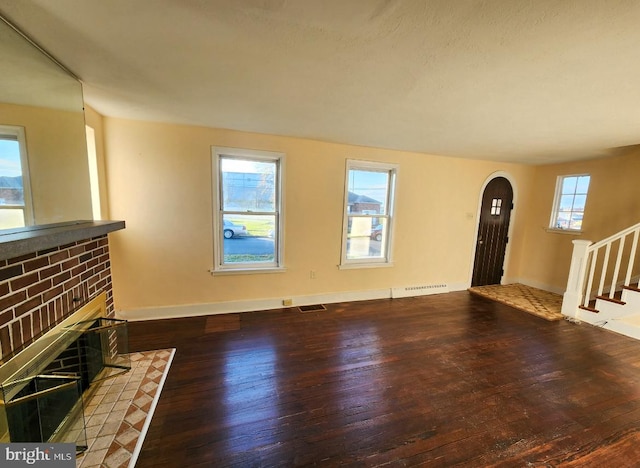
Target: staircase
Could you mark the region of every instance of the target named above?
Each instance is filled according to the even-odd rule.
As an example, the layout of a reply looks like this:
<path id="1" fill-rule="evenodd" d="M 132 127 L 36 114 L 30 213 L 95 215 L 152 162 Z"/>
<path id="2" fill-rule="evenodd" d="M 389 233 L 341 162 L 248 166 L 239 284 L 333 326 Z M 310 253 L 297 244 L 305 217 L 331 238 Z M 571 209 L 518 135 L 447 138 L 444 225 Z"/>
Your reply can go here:
<path id="1" fill-rule="evenodd" d="M 574 247 L 566 292 L 563 297 L 562 312 L 566 317 L 599 326 L 640 340 L 640 288 L 638 281 L 640 266 L 638 259 L 638 242 L 640 235 L 640 223 L 596 243 L 586 240 L 573 240 Z"/>

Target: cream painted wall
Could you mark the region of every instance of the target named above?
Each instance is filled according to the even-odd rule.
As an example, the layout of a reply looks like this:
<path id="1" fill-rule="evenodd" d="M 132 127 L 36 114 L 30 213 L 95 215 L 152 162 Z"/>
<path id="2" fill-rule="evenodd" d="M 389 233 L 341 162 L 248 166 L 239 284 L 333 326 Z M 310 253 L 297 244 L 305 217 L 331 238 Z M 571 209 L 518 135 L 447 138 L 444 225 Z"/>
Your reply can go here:
<path id="1" fill-rule="evenodd" d="M 520 274 L 531 282 L 552 291 L 561 292 L 565 290 L 574 239 L 583 239 L 598 241 L 640 221 L 640 185 L 637 178 L 640 173 L 640 147 L 629 147 L 619 151 L 616 156 L 601 159 L 555 165 L 539 166 L 535 168 L 533 187 L 524 227 L 525 233 L 519 261 L 521 269 Z M 557 177 L 561 175 L 581 174 L 590 173 L 591 179 L 583 223 L 583 232 L 580 236 L 548 231 Z"/>
<path id="2" fill-rule="evenodd" d="M 0 103 L 0 124 L 23 126 L 25 130 L 36 225 L 83 219 L 91 219 L 92 214 L 90 196 L 84 117 L 82 113 L 29 106 Z"/>
<path id="3" fill-rule="evenodd" d="M 111 234 L 113 278 L 116 308 L 122 310 L 286 297 L 368 290 L 420 284 L 446 283 L 467 286 L 470 279 L 480 193 L 483 184 L 489 175 L 500 170 L 508 172 L 516 183 L 521 205 L 526 201 L 534 171 L 532 167 L 451 158 L 217 129 L 123 120 L 105 117 L 103 121 L 111 218 L 126 220 L 126 230 Z M 237 147 L 286 153 L 285 206 L 285 273 L 213 276 L 208 272 L 213 267 L 211 146 Z M 339 270 L 345 165 L 348 158 L 400 164 L 398 188 L 394 264 L 391 268 Z M 518 274 L 521 255 L 517 248 L 524 233 L 517 227 L 525 212 L 516 208 L 509 269 Z M 316 279 L 310 279 L 310 270 L 316 271 Z"/>

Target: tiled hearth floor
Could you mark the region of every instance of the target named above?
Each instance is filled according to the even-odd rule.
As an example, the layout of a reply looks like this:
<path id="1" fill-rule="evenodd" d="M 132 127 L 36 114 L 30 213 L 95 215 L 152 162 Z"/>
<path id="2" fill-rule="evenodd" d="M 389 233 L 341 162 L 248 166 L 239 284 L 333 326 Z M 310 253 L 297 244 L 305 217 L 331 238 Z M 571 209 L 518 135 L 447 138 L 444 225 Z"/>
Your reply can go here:
<path id="1" fill-rule="evenodd" d="M 119 376 L 102 382 L 95 392 L 85 404 L 85 418 L 88 450 L 76 460 L 77 467 L 87 468 L 94 467 L 120 468 L 134 465 L 139 452 L 176 349 L 166 349 L 153 351 L 130 353 L 131 370 Z"/>

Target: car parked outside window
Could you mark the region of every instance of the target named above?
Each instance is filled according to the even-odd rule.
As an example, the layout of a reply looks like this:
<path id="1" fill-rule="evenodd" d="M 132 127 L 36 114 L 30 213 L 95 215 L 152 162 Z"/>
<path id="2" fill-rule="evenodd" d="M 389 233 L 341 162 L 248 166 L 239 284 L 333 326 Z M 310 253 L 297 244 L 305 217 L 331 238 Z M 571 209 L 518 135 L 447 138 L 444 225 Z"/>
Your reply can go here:
<path id="1" fill-rule="evenodd" d="M 378 241 L 382 241 L 382 234 L 383 228 L 382 224 L 378 224 L 378 225 L 374 227 L 371 231 L 371 236 L 370 234 L 371 239 Z"/>
<path id="2" fill-rule="evenodd" d="M 223 231 L 225 239 L 229 239 L 234 237 L 247 236 L 248 233 L 245 226 L 243 225 L 236 224 L 228 220 L 224 220 L 223 225 L 224 223 Z"/>

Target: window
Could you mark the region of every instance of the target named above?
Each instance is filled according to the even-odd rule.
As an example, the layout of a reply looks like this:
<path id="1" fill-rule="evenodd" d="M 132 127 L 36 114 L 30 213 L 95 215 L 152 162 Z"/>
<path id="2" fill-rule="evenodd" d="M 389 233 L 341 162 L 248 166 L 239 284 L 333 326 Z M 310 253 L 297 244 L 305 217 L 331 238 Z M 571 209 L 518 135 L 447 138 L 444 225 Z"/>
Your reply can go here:
<path id="1" fill-rule="evenodd" d="M 393 209 L 394 193 L 397 174 L 397 166 L 388 164 L 348 160 L 347 165 L 345 189 L 345 200 L 343 230 L 343 242 L 341 267 L 387 265 L 391 263 L 390 247 L 393 222 Z"/>
<path id="2" fill-rule="evenodd" d="M 584 175 L 559 176 L 557 181 L 556 192 L 550 226 L 551 229 L 569 230 L 578 231 L 582 230 L 582 223 L 590 180 L 590 175 L 582 174 Z"/>
<path id="3" fill-rule="evenodd" d="M 491 211 L 490 212 L 491 216 L 500 216 L 501 212 L 502 199 L 501 199 L 496 198 L 492 199 Z"/>
<path id="4" fill-rule="evenodd" d="M 215 178 L 214 204 L 217 213 L 214 217 L 215 257 L 215 272 L 283 269 L 282 231 L 283 222 L 282 211 L 282 181 L 284 169 L 284 154 L 228 148 L 213 148 L 213 154 L 214 180 Z"/>
<path id="5" fill-rule="evenodd" d="M 24 128 L 11 126 L 0 126 L 0 229 L 4 229 L 22 227 L 33 224 L 33 215 L 26 148 Z"/>

